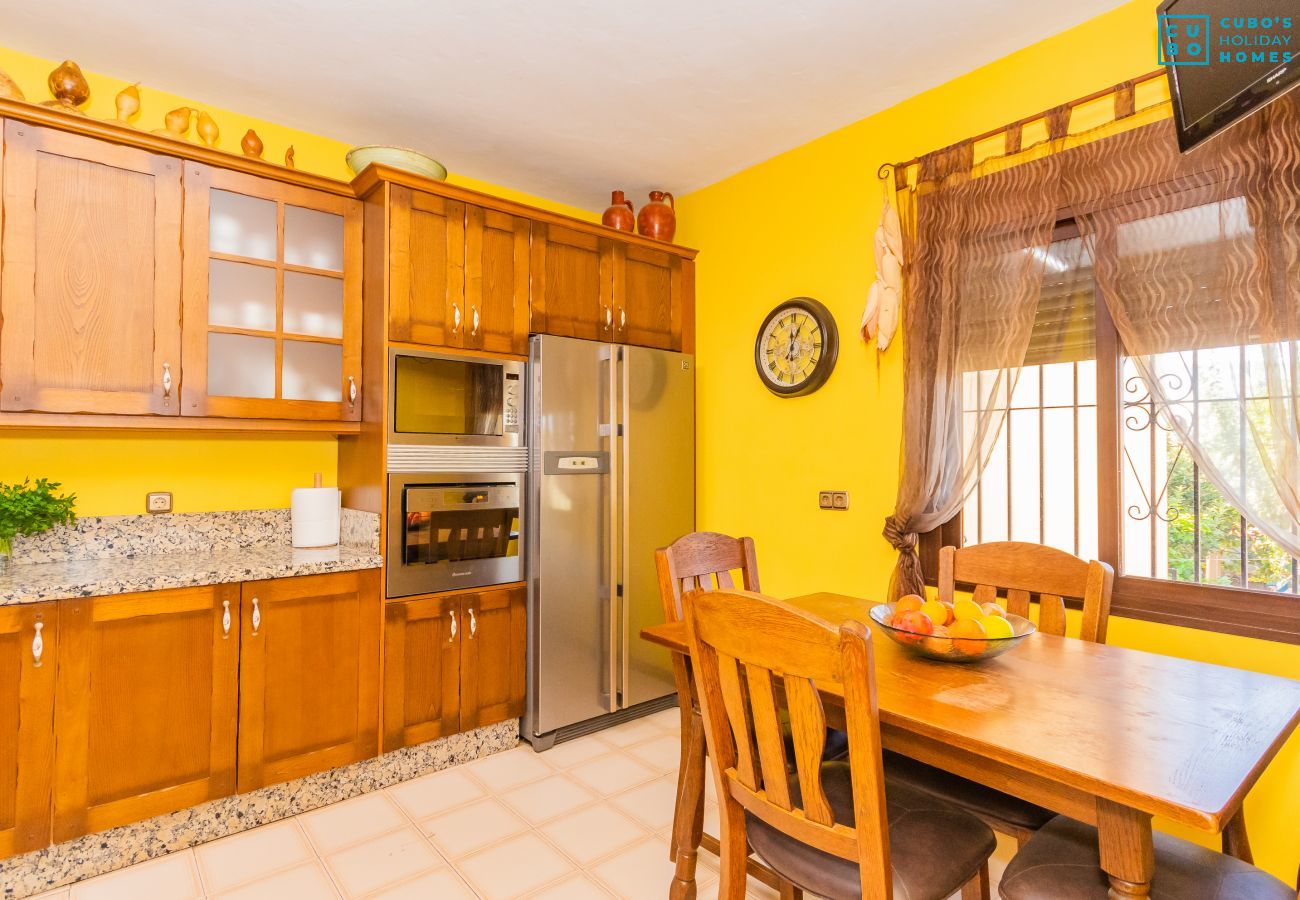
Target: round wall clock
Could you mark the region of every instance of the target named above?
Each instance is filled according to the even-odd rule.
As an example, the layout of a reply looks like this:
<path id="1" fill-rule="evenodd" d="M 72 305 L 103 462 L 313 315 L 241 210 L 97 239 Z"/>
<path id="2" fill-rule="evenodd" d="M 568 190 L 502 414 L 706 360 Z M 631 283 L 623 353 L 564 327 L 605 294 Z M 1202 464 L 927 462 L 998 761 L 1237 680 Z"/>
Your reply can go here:
<path id="1" fill-rule="evenodd" d="M 838 334 L 834 319 L 827 308 L 817 300 L 807 297 L 796 297 L 782 303 L 769 313 L 760 327 L 755 346 L 755 363 L 761 379 L 768 389 L 779 396 L 792 397 L 810 393 L 821 387 L 829 377 L 836 363 L 838 348 Z"/>

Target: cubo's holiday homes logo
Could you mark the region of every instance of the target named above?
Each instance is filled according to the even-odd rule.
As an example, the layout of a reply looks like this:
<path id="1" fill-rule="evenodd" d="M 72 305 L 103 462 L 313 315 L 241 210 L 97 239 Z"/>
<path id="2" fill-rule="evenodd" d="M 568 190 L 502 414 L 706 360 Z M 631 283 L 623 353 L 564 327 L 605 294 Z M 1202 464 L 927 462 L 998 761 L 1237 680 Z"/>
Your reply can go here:
<path id="1" fill-rule="evenodd" d="M 1158 62 L 1162 65 L 1185 66 L 1208 66 L 1214 64 L 1252 63 L 1279 64 L 1291 62 L 1296 51 L 1294 45 L 1295 34 L 1293 16 L 1224 16 L 1216 18 L 1198 14 L 1170 14 L 1158 16 L 1159 45 Z"/>

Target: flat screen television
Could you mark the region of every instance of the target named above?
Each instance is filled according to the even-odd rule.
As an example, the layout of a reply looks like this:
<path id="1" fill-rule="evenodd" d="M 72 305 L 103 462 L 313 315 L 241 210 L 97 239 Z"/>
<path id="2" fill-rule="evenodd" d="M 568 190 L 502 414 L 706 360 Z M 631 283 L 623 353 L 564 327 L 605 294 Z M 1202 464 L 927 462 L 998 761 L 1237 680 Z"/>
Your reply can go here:
<path id="1" fill-rule="evenodd" d="M 1180 149 L 1185 153 L 1300 83 L 1300 7 L 1294 0 L 1162 0 L 1157 11 L 1161 47 L 1160 58 L 1166 65 Z"/>

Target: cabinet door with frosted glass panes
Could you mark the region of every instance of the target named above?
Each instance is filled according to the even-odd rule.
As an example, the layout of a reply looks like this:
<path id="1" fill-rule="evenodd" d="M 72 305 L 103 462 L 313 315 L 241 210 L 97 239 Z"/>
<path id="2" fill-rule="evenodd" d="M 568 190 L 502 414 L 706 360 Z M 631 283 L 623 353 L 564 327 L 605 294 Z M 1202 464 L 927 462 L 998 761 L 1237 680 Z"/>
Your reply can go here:
<path id="1" fill-rule="evenodd" d="M 361 239 L 361 205 L 355 199 L 188 162 L 185 167 L 184 272 L 184 415 L 343 421 L 360 419 Z"/>
<path id="2" fill-rule="evenodd" d="M 0 293 L 0 410 L 57 413 L 104 413 L 138 415 L 177 415 L 181 359 L 181 160 L 10 120 L 3 124 L 3 271 Z"/>

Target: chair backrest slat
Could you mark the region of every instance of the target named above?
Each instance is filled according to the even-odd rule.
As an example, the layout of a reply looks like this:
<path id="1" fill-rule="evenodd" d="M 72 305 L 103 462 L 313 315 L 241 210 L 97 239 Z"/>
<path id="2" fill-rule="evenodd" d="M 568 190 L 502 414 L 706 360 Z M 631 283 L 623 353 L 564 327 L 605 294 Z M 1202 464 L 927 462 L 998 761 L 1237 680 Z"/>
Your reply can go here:
<path id="1" fill-rule="evenodd" d="M 1095 642 L 1105 642 L 1114 574 L 1110 566 L 1097 561 L 1086 561 L 1060 550 L 1042 545 L 1019 542 L 996 542 L 959 548 L 945 547 L 940 550 L 939 597 L 950 601 L 958 585 L 973 585 L 972 598 L 979 603 L 994 601 L 999 592 L 1005 594 L 1008 612 L 1024 617 L 1029 617 L 1032 599 L 1037 596 L 1039 611 L 1038 629 L 1045 633 L 1064 636 L 1067 630 L 1065 597 L 1082 601 L 1083 613 L 1079 638 Z"/>
<path id="2" fill-rule="evenodd" d="M 859 863 L 864 897 L 891 897 L 884 781 L 869 631 L 857 621 L 834 626 L 778 600 L 749 591 L 695 590 L 683 596 L 689 639 L 720 802 L 724 803 L 724 828 L 744 827 L 744 815 L 730 811 L 739 808 L 815 848 Z M 845 697 L 855 822 L 836 821 L 826 794 L 822 756 L 827 722 L 818 686 L 840 685 Z M 790 775 L 780 721 L 782 710 L 788 714 L 794 746 L 794 775 Z"/>
<path id="3" fill-rule="evenodd" d="M 680 621 L 682 617 L 681 596 L 692 590 L 735 589 L 732 571 L 739 571 L 744 590 L 760 591 L 756 558 L 753 541 L 747 537 L 736 538 L 713 532 L 694 532 L 680 538 L 667 547 L 656 550 L 656 565 L 666 622 Z"/>

